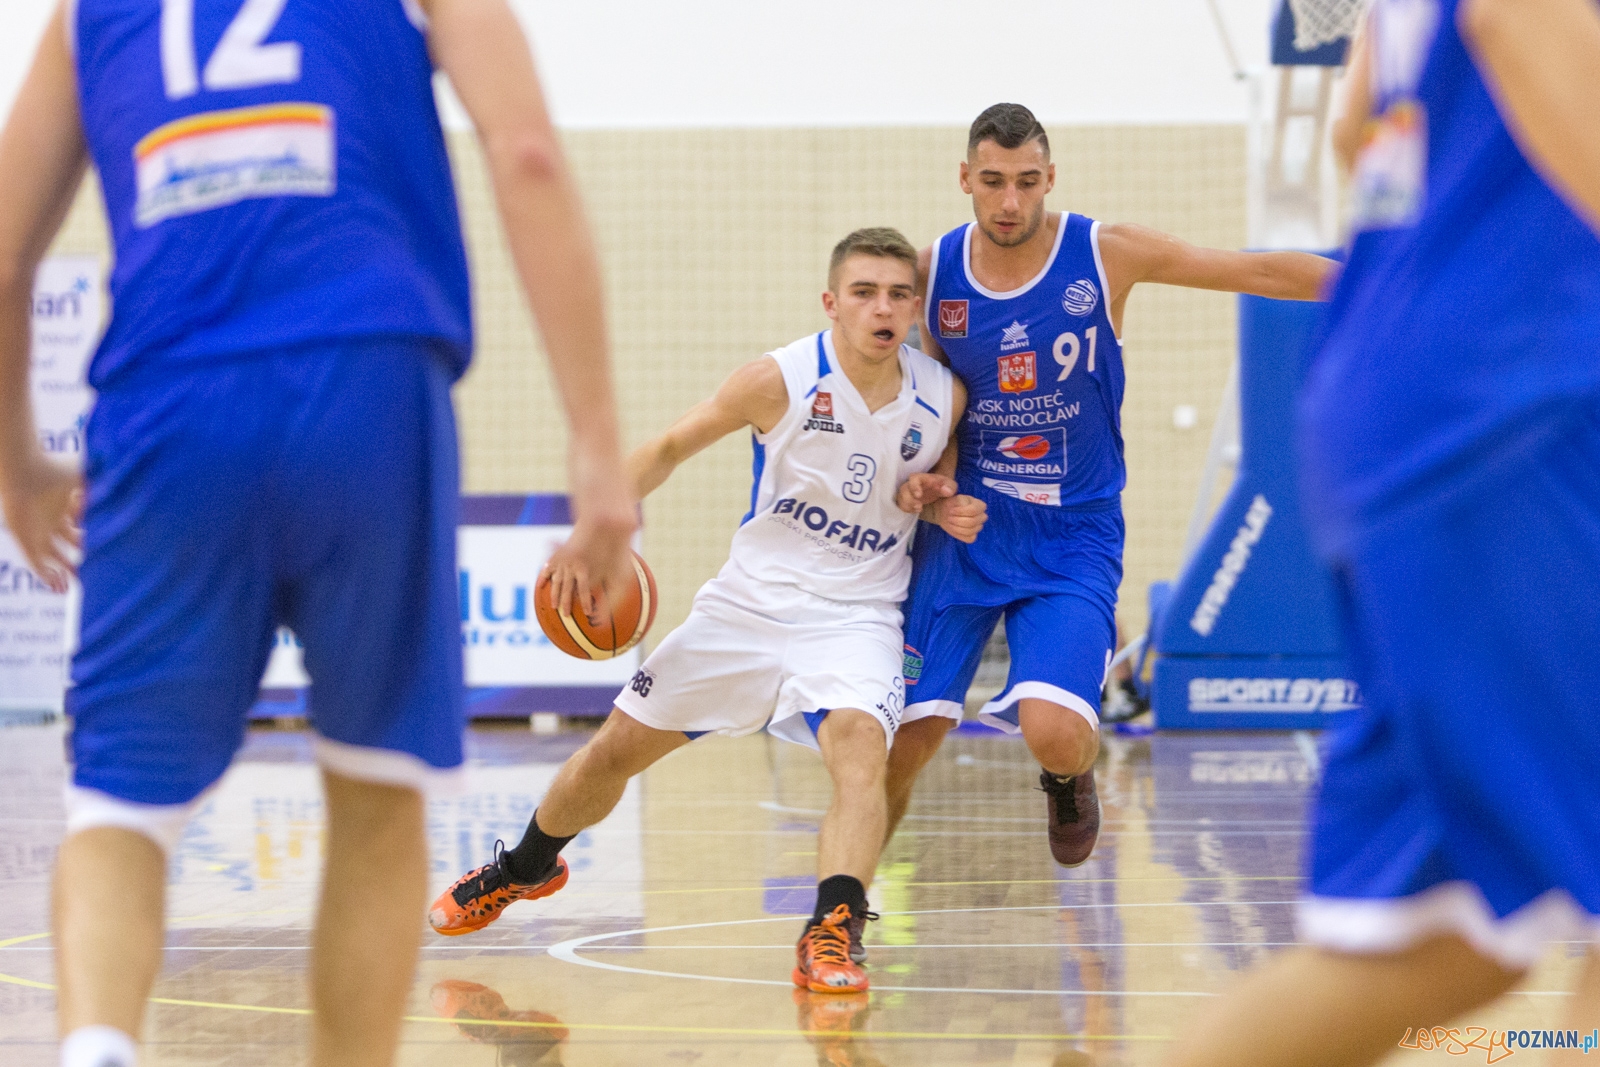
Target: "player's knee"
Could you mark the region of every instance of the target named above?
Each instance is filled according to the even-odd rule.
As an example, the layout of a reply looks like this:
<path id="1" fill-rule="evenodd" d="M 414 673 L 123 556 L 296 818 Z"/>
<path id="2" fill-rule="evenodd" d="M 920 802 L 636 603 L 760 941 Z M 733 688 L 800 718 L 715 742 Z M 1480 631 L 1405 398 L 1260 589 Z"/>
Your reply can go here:
<path id="1" fill-rule="evenodd" d="M 936 754 L 946 735 L 955 724 L 954 720 L 941 716 L 930 716 L 902 724 L 896 733 L 891 754 L 891 771 L 907 771 L 913 775 L 918 771 Z"/>
<path id="2" fill-rule="evenodd" d="M 88 830 L 102 828 L 122 829 L 142 835 L 154 843 L 167 858 L 176 850 L 189 819 L 200 804 L 200 797 L 185 803 L 169 805 L 152 805 L 129 802 L 97 790 L 68 786 L 66 793 L 66 837 Z"/>

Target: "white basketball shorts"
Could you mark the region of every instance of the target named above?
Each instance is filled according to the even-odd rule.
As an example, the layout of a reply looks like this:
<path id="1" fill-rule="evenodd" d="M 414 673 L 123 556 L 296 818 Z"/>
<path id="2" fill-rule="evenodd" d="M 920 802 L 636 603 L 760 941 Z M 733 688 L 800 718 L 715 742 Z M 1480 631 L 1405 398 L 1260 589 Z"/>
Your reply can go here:
<path id="1" fill-rule="evenodd" d="M 902 634 L 898 609 L 881 605 L 854 606 L 825 601 L 816 612 L 787 612 L 784 621 L 719 597 L 715 580 L 699 592 L 686 621 L 663 640 L 616 699 L 617 707 L 646 726 L 699 736 L 708 732 L 739 737 L 767 726 L 775 736 L 814 748 L 823 713 L 840 708 L 856 708 L 879 719 L 889 745 L 903 713 Z"/>

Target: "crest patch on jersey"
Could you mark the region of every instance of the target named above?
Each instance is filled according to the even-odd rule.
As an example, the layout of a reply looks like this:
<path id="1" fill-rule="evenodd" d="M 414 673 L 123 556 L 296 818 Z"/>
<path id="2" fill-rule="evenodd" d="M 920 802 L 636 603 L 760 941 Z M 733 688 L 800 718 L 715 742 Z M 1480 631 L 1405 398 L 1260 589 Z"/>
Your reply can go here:
<path id="1" fill-rule="evenodd" d="M 816 417 L 832 417 L 833 411 L 831 393 L 818 391 L 815 395 L 812 407 L 812 414 Z"/>
<path id="2" fill-rule="evenodd" d="M 941 338 L 965 338 L 968 334 L 968 318 L 969 302 L 965 300 L 940 300 L 938 314 Z"/>
<path id="3" fill-rule="evenodd" d="M 1068 285 L 1065 290 L 1062 300 L 1063 309 L 1069 314 L 1078 317 L 1086 316 L 1095 310 L 1099 296 L 1097 287 L 1093 281 L 1088 279 L 1081 279 Z"/>
<path id="4" fill-rule="evenodd" d="M 903 461 L 910 461 L 919 453 L 923 442 L 923 436 L 920 424 L 913 423 L 907 430 L 901 443 L 901 453 Z"/>
<path id="5" fill-rule="evenodd" d="M 999 387 L 1002 392 L 1017 393 L 1032 391 L 1037 387 L 1036 352 L 1029 351 L 998 356 L 998 369 Z"/>

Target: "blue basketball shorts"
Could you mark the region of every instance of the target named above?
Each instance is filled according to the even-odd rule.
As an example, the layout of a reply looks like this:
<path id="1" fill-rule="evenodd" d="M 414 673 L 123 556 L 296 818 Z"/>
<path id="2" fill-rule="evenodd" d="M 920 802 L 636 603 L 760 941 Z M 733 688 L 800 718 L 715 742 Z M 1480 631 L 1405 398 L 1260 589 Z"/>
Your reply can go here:
<path id="1" fill-rule="evenodd" d="M 1586 416 L 1569 434 L 1469 497 L 1427 507 L 1365 533 L 1336 562 L 1342 614 L 1366 708 L 1329 738 L 1326 766 L 1314 810 L 1308 894 L 1299 907 L 1302 936 L 1314 943 L 1349 952 L 1394 952 L 1435 934 L 1455 933 L 1510 969 L 1530 966 L 1549 940 L 1600 938 L 1600 618 L 1600 421 Z"/>
<path id="2" fill-rule="evenodd" d="M 188 803 L 220 778 L 240 745 L 278 625 L 290 626 L 301 642 L 312 687 L 308 706 L 321 764 L 347 777 L 418 788 L 462 763 L 463 681 L 455 550 L 459 476 L 448 358 L 425 341 L 382 339 L 253 357 L 133 380 L 101 393 L 88 423 L 82 629 L 68 696 L 74 786 L 138 805 Z"/>
<path id="3" fill-rule="evenodd" d="M 1102 685 L 1116 642 L 1115 612 L 1125 528 L 1119 506 L 1082 510 L 1038 506 L 980 489 L 988 509 L 988 522 L 975 543 L 967 546 L 927 523 L 920 526 L 914 547 L 911 589 L 905 608 L 906 722 L 937 715 L 959 720 L 984 647 L 997 622 L 1004 616 L 1011 663 L 1005 690 L 981 709 L 979 721 L 1007 732 L 1018 732 L 1019 701 L 1034 697 L 1072 709 L 1097 726 Z"/>

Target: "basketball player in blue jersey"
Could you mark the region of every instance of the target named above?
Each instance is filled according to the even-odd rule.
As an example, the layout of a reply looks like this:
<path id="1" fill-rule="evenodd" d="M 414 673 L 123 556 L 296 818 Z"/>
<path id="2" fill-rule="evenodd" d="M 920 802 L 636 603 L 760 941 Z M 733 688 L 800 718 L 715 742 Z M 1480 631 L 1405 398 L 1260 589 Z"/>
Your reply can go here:
<path id="1" fill-rule="evenodd" d="M 1376 0 L 1353 52 L 1340 145 L 1354 160 L 1355 235 L 1299 408 L 1300 454 L 1315 542 L 1333 565 L 1366 709 L 1332 736 L 1312 819 L 1308 890 L 1298 908 L 1302 946 L 1285 952 L 1247 979 L 1168 1060 L 1183 1067 L 1358 1067 L 1384 1059 L 1402 1042 L 1493 1064 L 1513 1055 L 1563 1067 L 1589 1062 L 1600 1015 L 1600 604 L 1600 177 L 1600 6 L 1592 0 Z M 1553 941 L 1587 949 L 1573 999 L 1529 1032 L 1450 1025 L 1518 984 Z"/>
<path id="2" fill-rule="evenodd" d="M 905 609 L 907 712 L 891 760 L 888 784 L 892 827 L 906 810 L 915 777 L 961 716 L 967 690 L 995 622 L 1004 616 L 1012 663 L 1006 689 L 980 711 L 982 722 L 1022 735 L 1042 767 L 1050 848 L 1057 862 L 1070 867 L 1086 861 L 1098 834 L 1099 810 L 1092 771 L 1098 749 L 1098 701 L 1115 641 L 1115 611 L 1124 535 L 1119 495 L 1126 481 L 1119 415 L 1124 383 L 1120 337 L 1125 303 L 1135 284 L 1150 282 L 1302 300 L 1317 300 L 1335 265 L 1327 259 L 1298 252 L 1247 253 L 1198 248 L 1142 226 L 1101 224 L 1081 215 L 1044 210 L 1056 174 L 1045 131 L 1025 106 L 999 103 L 974 121 L 960 172 L 961 188 L 972 196 L 976 221 L 952 231 L 920 254 L 927 349 L 943 356 L 969 389 L 970 402 L 958 433 L 957 457 L 946 456 L 939 473 L 953 474 L 961 491 L 986 502 L 990 519 L 982 538 L 968 546 L 930 528 L 915 543 L 916 572 Z M 923 479 L 913 490 L 934 492 L 936 482 Z"/>
<path id="3" fill-rule="evenodd" d="M 312 1064 L 343 1067 L 392 1063 L 427 898 L 422 787 L 454 776 L 462 761 L 462 671 L 454 560 L 458 467 L 449 390 L 472 352 L 466 260 L 431 80 L 435 64 L 449 74 L 483 141 L 514 257 L 545 336 L 573 435 L 570 470 L 578 528 L 559 556 L 578 584 L 625 576 L 635 509 L 621 469 L 595 254 L 519 26 L 503 0 L 75 0 L 56 11 L 0 140 L 0 501 L 29 562 L 59 590 L 70 574 L 80 479 L 45 460 L 30 420 L 28 328 L 32 275 L 90 163 L 97 169 L 115 251 L 112 316 L 89 373 L 99 397 L 88 427 L 82 530 L 83 624 L 70 695 L 72 780 L 54 890 L 56 968 L 64 1067 L 129 1067 L 162 952 L 165 865 L 189 814 L 234 756 L 279 623 L 298 633 L 313 682 L 310 709 L 329 812 L 324 885 L 311 954 Z"/>

